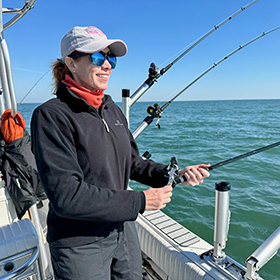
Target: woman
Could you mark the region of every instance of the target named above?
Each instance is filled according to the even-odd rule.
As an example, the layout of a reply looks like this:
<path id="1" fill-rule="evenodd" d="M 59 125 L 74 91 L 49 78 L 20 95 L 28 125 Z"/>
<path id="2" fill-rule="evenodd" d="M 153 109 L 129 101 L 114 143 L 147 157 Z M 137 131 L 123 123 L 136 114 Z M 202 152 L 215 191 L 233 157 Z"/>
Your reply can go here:
<path id="1" fill-rule="evenodd" d="M 85 279 L 141 279 L 141 257 L 139 245 L 135 231 L 134 224 L 127 221 L 134 221 L 138 215 L 146 210 L 162 209 L 170 200 L 172 189 L 165 176 L 166 166 L 149 160 L 143 160 L 139 154 L 137 146 L 127 126 L 126 120 L 119 108 L 108 95 L 104 95 L 110 75 L 116 64 L 116 56 L 124 56 L 128 49 L 122 40 L 108 40 L 105 34 L 96 27 L 74 27 L 61 40 L 61 60 L 53 63 L 53 72 L 56 88 L 56 98 L 50 100 L 38 107 L 34 112 L 31 123 L 33 151 L 35 155 L 39 175 L 50 202 L 48 218 L 48 240 L 50 247 L 52 262 L 56 279 L 78 280 Z M 188 180 L 183 184 L 192 186 L 200 184 L 210 174 L 203 168 L 210 165 L 188 166 L 180 172 Z M 129 179 L 154 187 L 141 192 L 127 190 Z"/>

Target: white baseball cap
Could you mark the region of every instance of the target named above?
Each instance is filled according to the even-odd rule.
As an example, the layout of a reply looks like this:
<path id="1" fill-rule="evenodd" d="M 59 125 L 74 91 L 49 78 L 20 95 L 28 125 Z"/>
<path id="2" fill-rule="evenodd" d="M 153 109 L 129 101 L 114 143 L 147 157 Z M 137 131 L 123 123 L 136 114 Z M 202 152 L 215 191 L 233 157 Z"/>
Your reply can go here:
<path id="1" fill-rule="evenodd" d="M 63 62 L 66 57 L 70 54 L 75 51 L 92 54 L 93 53 L 98 52 L 102 50 L 107 47 L 109 47 L 111 53 L 117 56 L 124 56 L 127 52 L 127 47 L 125 43 L 121 40 L 117 39 L 108 39 L 106 35 L 99 29 L 93 26 L 87 27 L 75 27 L 68 31 L 62 39 L 61 42 L 61 58 Z"/>

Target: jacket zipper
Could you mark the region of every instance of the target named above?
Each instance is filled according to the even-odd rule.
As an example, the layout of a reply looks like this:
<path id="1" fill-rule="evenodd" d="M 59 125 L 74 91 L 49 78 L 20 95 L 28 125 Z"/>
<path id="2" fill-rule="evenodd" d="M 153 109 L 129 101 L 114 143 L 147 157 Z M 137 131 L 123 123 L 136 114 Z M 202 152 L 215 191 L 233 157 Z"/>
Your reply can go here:
<path id="1" fill-rule="evenodd" d="M 102 120 L 102 121 L 105 126 L 107 132 L 109 133 L 110 131 L 109 127 L 103 116 L 102 112 L 101 111 L 99 112 L 93 107 L 92 106 L 92 110 L 95 110 L 96 114 L 92 114 L 91 112 L 91 114 Z"/>
<path id="2" fill-rule="evenodd" d="M 101 107 L 99 111 L 99 114 L 98 114 L 105 126 L 107 132 L 109 133 L 110 132 L 109 127 L 107 123 L 104 118 L 103 113 L 104 107 Z"/>
<path id="3" fill-rule="evenodd" d="M 106 128 L 106 131 L 109 133 L 110 132 L 109 127 L 104 118 L 101 118 Z"/>

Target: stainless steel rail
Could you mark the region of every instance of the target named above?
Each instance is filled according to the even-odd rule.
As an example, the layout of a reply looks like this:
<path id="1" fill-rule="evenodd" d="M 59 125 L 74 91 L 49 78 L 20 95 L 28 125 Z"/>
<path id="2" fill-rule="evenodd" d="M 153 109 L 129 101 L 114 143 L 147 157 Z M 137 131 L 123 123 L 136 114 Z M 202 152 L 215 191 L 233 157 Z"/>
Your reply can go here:
<path id="1" fill-rule="evenodd" d="M 23 6 L 21 9 L 11 8 L 2 8 L 2 0 L 0 0 L 0 3 L 2 11 L 0 15 L 0 75 L 2 87 L 1 94 L 3 93 L 4 101 L 2 97 L 0 100 L 1 104 L 0 109 L 0 113 L 2 116 L 3 110 L 11 108 L 11 113 L 14 117 L 17 113 L 17 105 L 12 75 L 10 59 L 8 48 L 4 35 L 3 31 L 10 27 L 25 15 L 33 6 L 36 0 L 29 0 L 25 1 Z M 3 24 L 3 13 L 7 13 L 16 14 L 12 19 L 10 19 L 7 23 Z"/>

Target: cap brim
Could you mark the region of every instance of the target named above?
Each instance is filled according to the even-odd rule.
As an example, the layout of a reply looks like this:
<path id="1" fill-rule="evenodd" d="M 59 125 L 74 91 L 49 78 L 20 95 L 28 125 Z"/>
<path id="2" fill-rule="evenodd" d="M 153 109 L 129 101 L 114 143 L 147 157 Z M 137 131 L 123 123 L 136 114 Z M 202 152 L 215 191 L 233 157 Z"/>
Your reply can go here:
<path id="1" fill-rule="evenodd" d="M 121 40 L 110 40 L 108 41 L 113 41 L 112 43 L 108 45 L 109 48 L 112 54 L 114 54 L 116 56 L 124 56 L 127 52 L 127 47 L 125 43 Z"/>

